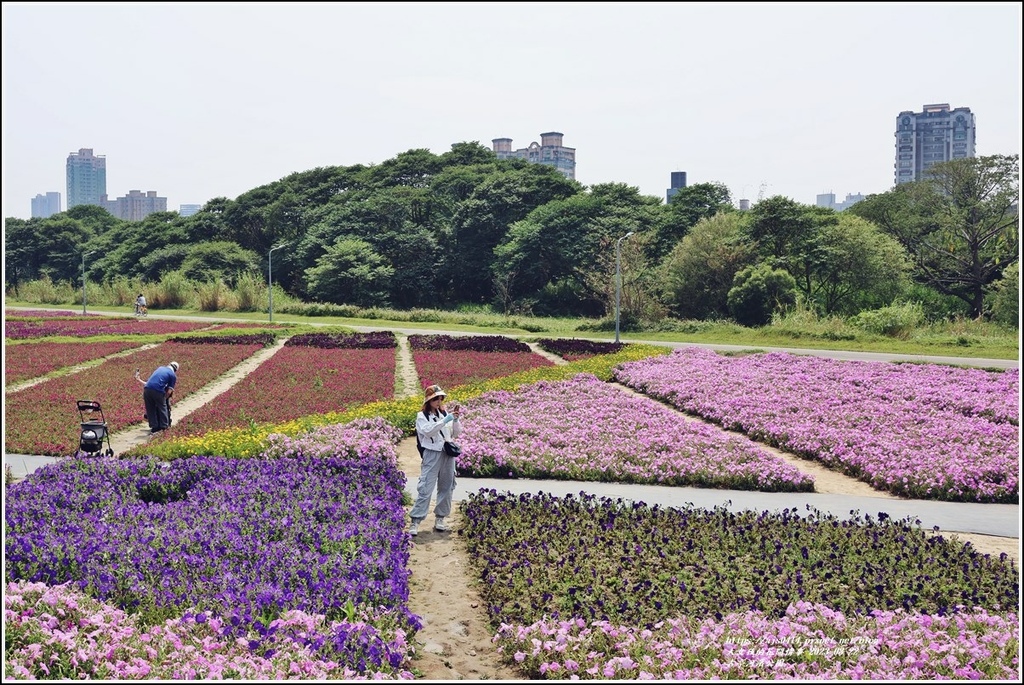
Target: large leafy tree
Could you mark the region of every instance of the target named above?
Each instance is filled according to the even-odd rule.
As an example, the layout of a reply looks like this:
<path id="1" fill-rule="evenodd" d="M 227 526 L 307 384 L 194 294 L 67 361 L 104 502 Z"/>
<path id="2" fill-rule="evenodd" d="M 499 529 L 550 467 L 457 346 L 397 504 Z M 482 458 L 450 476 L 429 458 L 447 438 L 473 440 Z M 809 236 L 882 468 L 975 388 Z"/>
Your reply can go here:
<path id="1" fill-rule="evenodd" d="M 414 149 L 399 154 L 379 165 L 369 168 L 367 175 L 368 180 L 373 188 L 400 186 L 409 187 L 427 187 L 432 177 L 442 169 L 443 163 L 442 158 L 432 153 L 427 149 Z"/>
<path id="2" fill-rule="evenodd" d="M 26 220 L 10 217 L 5 222 L 4 241 L 5 245 L 4 252 L 5 267 L 4 271 L 5 289 L 14 285 L 37 279 L 42 275 L 42 268 L 46 261 L 47 256 L 38 249 L 40 240 L 40 225 L 44 220 L 37 218 Z"/>
<path id="3" fill-rule="evenodd" d="M 628 233 L 654 234 L 665 221 L 665 209 L 658 198 L 641 195 L 636 187 L 616 183 L 594 185 L 589 192 L 550 202 L 536 209 L 523 221 L 512 226 L 505 241 L 495 248 L 494 272 L 499 294 L 512 301 L 533 298 L 545 313 L 567 313 L 579 310 L 582 300 L 590 310 L 592 304 L 604 308 L 606 287 L 593 288 L 589 275 L 608 253 L 611 242 Z"/>
<path id="4" fill-rule="evenodd" d="M 341 238 L 328 249 L 315 266 L 306 270 L 307 290 L 313 297 L 321 301 L 352 304 L 367 307 L 387 305 L 387 283 L 394 277 L 395 271 L 384 258 L 375 252 L 368 242 L 354 238 Z"/>
<path id="5" fill-rule="evenodd" d="M 660 279 L 664 302 L 676 317 L 693 319 L 724 318 L 729 317 L 728 294 L 733 285 L 736 274 L 751 263 L 753 256 L 752 246 L 743 236 L 743 225 L 747 217 L 746 213 L 724 212 L 699 222 L 675 247 L 660 267 Z"/>
<path id="6" fill-rule="evenodd" d="M 179 269 L 186 278 L 199 282 L 222 281 L 233 287 L 238 277 L 243 274 L 260 270 L 260 256 L 249 250 L 245 250 L 235 243 L 222 241 L 209 241 L 190 246 Z"/>
<path id="7" fill-rule="evenodd" d="M 866 308 L 878 308 L 889 304 L 903 293 L 909 282 L 911 267 L 909 256 L 900 244 L 871 223 L 859 217 L 840 213 L 836 224 L 826 223 L 817 231 L 815 257 L 797 283 L 824 313 L 850 315 Z"/>
<path id="8" fill-rule="evenodd" d="M 885 194 L 871 196 L 847 210 L 872 221 L 898 240 L 912 256 L 918 278 L 942 293 L 956 297 L 966 303 L 972 316 L 983 314 L 986 288 L 1001 275 L 1005 268 L 1019 259 L 1019 155 L 996 155 L 954 160 L 934 165 L 924 180 L 900 185 Z"/>
<path id="9" fill-rule="evenodd" d="M 492 297 L 491 270 L 494 250 L 505 238 L 510 226 L 523 219 L 534 209 L 554 200 L 569 198 L 583 188 L 575 181 L 567 178 L 552 167 L 524 162 L 520 165 L 501 165 L 502 169 L 491 176 L 469 198 L 460 204 L 453 218 L 452 237 L 442 236 L 442 246 L 448 259 L 444 267 L 451 276 L 455 296 L 459 301 L 484 303 Z"/>
<path id="10" fill-rule="evenodd" d="M 650 257 L 656 261 L 661 261 L 692 229 L 699 221 L 713 217 L 720 213 L 736 211 L 731 202 L 730 192 L 724 184 L 716 182 L 697 184 L 680 189 L 672 198 L 668 206 L 668 218 L 660 228 L 653 240 L 650 241 Z"/>
<path id="11" fill-rule="evenodd" d="M 181 218 L 176 212 L 160 212 L 149 215 L 141 221 L 123 221 L 95 241 L 100 248 L 100 254 L 93 275 L 100 280 L 111 280 L 123 277 L 140 277 L 146 280 L 159 280 L 164 274 L 178 269 L 187 254 L 188 249 L 193 243 L 187 229 L 188 218 Z"/>
<path id="12" fill-rule="evenodd" d="M 63 212 L 44 219 L 33 219 L 26 222 L 10 218 L 5 223 L 5 260 L 6 268 L 5 281 L 14 283 L 46 276 L 54 281 L 81 282 L 83 253 L 90 252 L 85 261 L 87 278 L 97 259 L 103 254 L 95 239 L 95 233 L 81 221 Z"/>
<path id="13" fill-rule="evenodd" d="M 783 268 L 794 278 L 796 286 L 808 302 L 823 314 L 851 314 L 866 306 L 876 307 L 887 304 L 907 286 L 908 261 L 901 246 L 853 215 L 838 213 L 830 209 L 803 205 L 785 197 L 775 196 L 755 205 L 744 231 L 761 261 L 772 268 Z"/>
<path id="14" fill-rule="evenodd" d="M 541 307 L 538 311 L 553 311 L 559 309 L 559 303 L 541 301 L 540 292 L 550 283 L 563 283 L 557 292 L 574 293 L 577 307 L 580 299 L 586 299 L 591 296 L 582 294 L 588 289 L 578 287 L 584 271 L 592 267 L 595 252 L 600 249 L 606 238 L 598 220 L 601 216 L 602 200 L 588 193 L 547 203 L 533 211 L 527 218 L 512 225 L 505 240 L 494 249 L 494 273 L 496 296 L 504 310 L 533 310 L 540 301 Z"/>
<path id="15" fill-rule="evenodd" d="M 796 270 L 795 265 L 806 261 L 809 254 L 814 248 L 814 239 L 819 225 L 812 208 L 783 196 L 774 196 L 757 203 L 750 211 L 750 221 L 745 224 L 747 237 L 752 241 L 761 256 L 771 261 L 775 264 L 789 267 L 791 272 Z"/>

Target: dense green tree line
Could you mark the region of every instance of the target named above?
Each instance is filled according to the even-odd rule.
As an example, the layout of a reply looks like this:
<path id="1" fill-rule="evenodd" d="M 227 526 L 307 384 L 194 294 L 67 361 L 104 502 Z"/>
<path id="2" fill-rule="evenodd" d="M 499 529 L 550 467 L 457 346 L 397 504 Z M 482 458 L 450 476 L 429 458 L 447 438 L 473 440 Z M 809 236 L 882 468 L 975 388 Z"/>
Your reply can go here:
<path id="1" fill-rule="evenodd" d="M 746 213 L 735 210 L 726 186 L 707 182 L 682 189 L 669 204 L 620 182 L 585 187 L 547 166 L 499 159 L 481 144 L 465 142 L 438 156 L 427 150 L 408 150 L 378 165 L 318 168 L 293 174 L 230 199 L 216 197 L 190 218 L 163 211 L 138 222 L 120 221 L 99 207 L 80 206 L 46 219 L 5 219 L 5 288 L 42 278 L 80 283 L 84 256 L 88 280 L 106 283 L 120 277 L 153 282 L 172 272 L 194 281 L 234 283 L 241 276 L 266 278 L 269 249 L 280 246 L 273 254 L 273 281 L 301 300 L 370 306 L 451 308 L 463 304 L 488 304 L 508 313 L 603 316 L 613 303 L 615 241 L 632 232 L 621 245 L 622 307 L 624 319 L 729 318 L 757 325 L 779 308 L 798 302 L 823 314 L 850 315 L 902 301 L 920 301 L 932 315 L 982 315 L 997 290 L 1005 291 L 1002 274 L 1018 260 L 1018 156 L 973 158 L 936 165 L 929 179 L 871 196 L 844 213 L 801 204 L 781 196 L 765 198 Z"/>

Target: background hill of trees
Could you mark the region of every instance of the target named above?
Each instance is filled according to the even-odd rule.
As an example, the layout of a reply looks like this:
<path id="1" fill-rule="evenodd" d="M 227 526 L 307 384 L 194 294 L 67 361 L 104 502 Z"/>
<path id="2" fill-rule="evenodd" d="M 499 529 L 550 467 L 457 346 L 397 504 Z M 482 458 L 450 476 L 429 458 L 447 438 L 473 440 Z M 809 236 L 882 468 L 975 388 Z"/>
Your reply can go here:
<path id="1" fill-rule="evenodd" d="M 783 196 L 767 197 L 745 213 L 734 209 L 727 187 L 715 182 L 683 188 L 668 205 L 621 182 L 585 187 L 547 166 L 500 159 L 479 143 L 462 142 L 440 155 L 412 149 L 380 164 L 326 167 L 295 173 L 231 199 L 215 198 L 189 218 L 165 211 L 138 222 L 120 221 L 98 206 L 79 206 L 45 219 L 5 219 L 5 291 L 12 295 L 32 281 L 81 283 L 83 259 L 88 282 L 137 284 L 179 278 L 182 283 L 232 288 L 243 281 L 264 283 L 271 258 L 274 284 L 301 301 L 403 309 L 485 305 L 507 314 L 602 317 L 614 308 L 615 243 L 621 246 L 622 325 L 665 318 L 730 319 L 749 326 L 764 323 L 779 309 L 799 304 L 820 314 L 851 317 L 901 303 L 916 302 L 925 318 L 986 316 L 1017 326 L 1019 156 L 976 157 L 937 165 L 928 179 L 872 196 L 842 213 L 798 203 Z M 258 299 L 238 306 L 261 307 Z"/>

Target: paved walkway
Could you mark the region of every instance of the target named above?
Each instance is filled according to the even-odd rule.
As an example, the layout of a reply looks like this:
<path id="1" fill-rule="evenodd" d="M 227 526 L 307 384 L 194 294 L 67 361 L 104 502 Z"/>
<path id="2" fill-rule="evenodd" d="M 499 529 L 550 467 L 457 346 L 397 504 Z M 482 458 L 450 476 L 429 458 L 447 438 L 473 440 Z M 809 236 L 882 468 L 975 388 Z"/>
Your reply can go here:
<path id="1" fill-rule="evenodd" d="M 724 506 L 730 510 L 780 511 L 789 507 L 802 515 L 809 513 L 808 506 L 843 519 L 850 518 L 853 511 L 876 518 L 881 511 L 896 519 L 914 517 L 926 530 L 937 526 L 941 531 L 979 534 L 1020 539 L 1020 505 L 939 502 L 922 500 L 906 500 L 811 493 L 768 493 L 749 491 L 572 481 L 552 481 L 491 479 L 459 477 L 454 498 L 461 501 L 481 489 L 518 494 L 544 492 L 559 496 L 584 492 L 598 496 L 669 507 L 682 507 L 689 504 L 705 508 Z M 10 465 L 14 476 L 20 478 L 43 466 L 57 462 L 62 458 L 30 455 L 4 454 L 5 465 Z M 406 485 L 414 497 L 415 480 Z"/>

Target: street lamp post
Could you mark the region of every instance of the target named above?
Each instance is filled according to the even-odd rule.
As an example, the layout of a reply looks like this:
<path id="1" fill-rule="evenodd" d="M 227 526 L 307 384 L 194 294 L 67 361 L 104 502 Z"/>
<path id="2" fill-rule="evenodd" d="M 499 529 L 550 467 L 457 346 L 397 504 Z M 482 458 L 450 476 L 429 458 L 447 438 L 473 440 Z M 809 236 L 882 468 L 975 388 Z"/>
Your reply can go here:
<path id="1" fill-rule="evenodd" d="M 86 290 L 86 264 L 85 260 L 88 255 L 92 254 L 92 251 L 82 251 L 82 283 L 83 305 L 83 315 L 86 314 L 87 301 Z"/>
<path id="2" fill-rule="evenodd" d="M 621 280 L 622 282 L 621 273 L 620 261 L 621 242 L 635 233 L 631 231 L 620 238 L 616 242 L 615 259 L 616 257 L 616 267 L 615 284 L 616 288 L 615 299 L 615 343 L 619 343 L 620 325 Z"/>
<path id="3" fill-rule="evenodd" d="M 272 299 L 272 251 L 285 247 L 287 243 L 283 243 L 271 248 L 268 253 L 268 308 L 269 322 L 272 322 L 273 318 Z"/>

